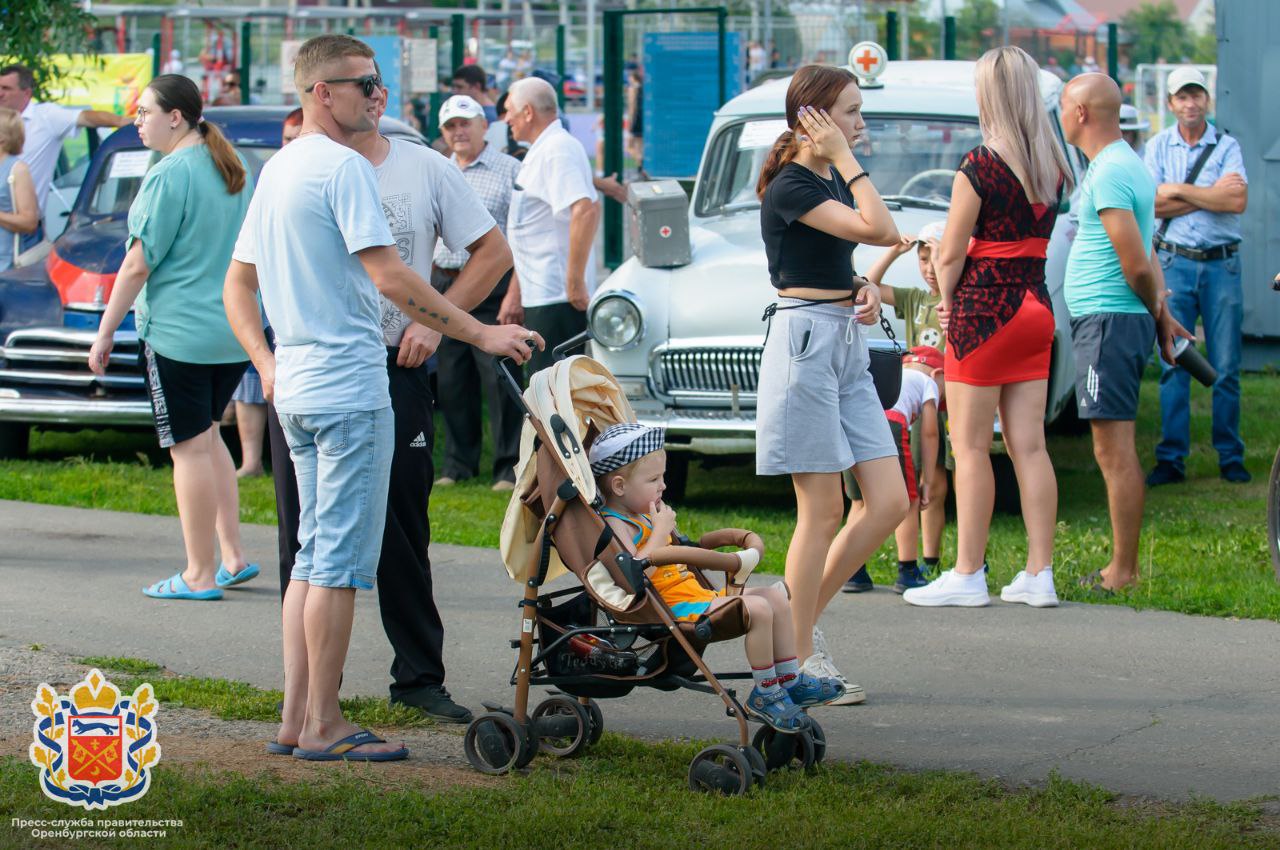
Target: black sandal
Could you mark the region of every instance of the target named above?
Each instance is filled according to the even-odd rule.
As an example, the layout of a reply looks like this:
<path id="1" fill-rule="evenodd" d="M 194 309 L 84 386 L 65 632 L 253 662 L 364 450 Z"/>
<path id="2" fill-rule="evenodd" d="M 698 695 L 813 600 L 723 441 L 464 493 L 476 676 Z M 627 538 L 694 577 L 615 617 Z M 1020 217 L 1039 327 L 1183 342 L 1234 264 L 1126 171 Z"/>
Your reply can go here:
<path id="1" fill-rule="evenodd" d="M 1087 591 L 1091 594 L 1107 597 L 1114 596 L 1116 591 L 1105 587 L 1101 570 L 1094 570 L 1094 571 L 1078 579 L 1078 585 Z"/>

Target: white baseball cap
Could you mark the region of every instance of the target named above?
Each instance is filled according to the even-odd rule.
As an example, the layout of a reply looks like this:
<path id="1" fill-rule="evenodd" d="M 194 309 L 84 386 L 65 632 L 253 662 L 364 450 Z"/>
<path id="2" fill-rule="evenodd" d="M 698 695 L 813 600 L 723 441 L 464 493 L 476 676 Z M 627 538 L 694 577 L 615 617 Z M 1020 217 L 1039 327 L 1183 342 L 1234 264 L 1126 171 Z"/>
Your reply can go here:
<path id="1" fill-rule="evenodd" d="M 1183 66 L 1177 68 L 1170 73 L 1167 79 L 1167 92 L 1171 97 L 1183 88 L 1190 85 L 1197 85 L 1209 94 L 1209 88 L 1206 78 L 1197 68 L 1190 66 Z"/>
<path id="2" fill-rule="evenodd" d="M 449 120 L 456 118 L 472 119 L 484 116 L 484 109 L 475 99 L 466 95 L 455 95 L 446 100 L 441 107 L 439 114 L 439 124 L 442 128 Z"/>
<path id="3" fill-rule="evenodd" d="M 919 230 L 916 242 L 923 243 L 940 242 L 945 231 L 945 221 L 935 221 L 925 225 Z"/>
<path id="4" fill-rule="evenodd" d="M 1142 119 L 1136 107 L 1130 104 L 1122 104 L 1120 108 L 1119 117 L 1119 129 L 1123 131 L 1145 131 L 1149 129 L 1150 125 L 1147 121 Z"/>

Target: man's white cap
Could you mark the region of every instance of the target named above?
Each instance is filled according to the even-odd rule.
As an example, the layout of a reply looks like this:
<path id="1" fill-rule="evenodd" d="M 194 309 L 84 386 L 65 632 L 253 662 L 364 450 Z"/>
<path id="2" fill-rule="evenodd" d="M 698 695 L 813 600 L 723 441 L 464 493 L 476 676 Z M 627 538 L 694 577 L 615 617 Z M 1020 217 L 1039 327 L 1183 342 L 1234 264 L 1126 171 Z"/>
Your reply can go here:
<path id="1" fill-rule="evenodd" d="M 1201 87 L 1207 94 L 1209 90 L 1206 78 L 1197 68 L 1190 66 L 1183 66 L 1177 68 L 1170 73 L 1167 79 L 1167 90 L 1170 97 L 1188 85 L 1195 85 Z"/>
<path id="2" fill-rule="evenodd" d="M 1130 104 L 1122 104 L 1120 108 L 1119 117 L 1119 129 L 1123 131 L 1144 131 L 1148 130 L 1150 126 L 1149 122 L 1142 119 L 1136 107 Z"/>
<path id="3" fill-rule="evenodd" d="M 456 118 L 472 119 L 484 116 L 484 109 L 475 99 L 466 95 L 455 95 L 446 100 L 441 107 L 439 114 L 439 124 L 442 128 L 449 120 Z"/>

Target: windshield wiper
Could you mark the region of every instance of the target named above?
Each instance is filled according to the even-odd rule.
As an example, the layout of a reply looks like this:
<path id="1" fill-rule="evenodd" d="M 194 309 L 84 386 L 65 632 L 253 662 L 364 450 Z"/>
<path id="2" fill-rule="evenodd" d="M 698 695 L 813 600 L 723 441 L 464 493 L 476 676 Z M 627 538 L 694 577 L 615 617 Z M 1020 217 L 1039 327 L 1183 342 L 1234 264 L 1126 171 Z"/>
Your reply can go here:
<path id="1" fill-rule="evenodd" d="M 882 201 L 896 203 L 903 206 L 913 206 L 927 209 L 942 210 L 949 210 L 949 203 L 910 195 L 886 195 L 882 196 Z"/>

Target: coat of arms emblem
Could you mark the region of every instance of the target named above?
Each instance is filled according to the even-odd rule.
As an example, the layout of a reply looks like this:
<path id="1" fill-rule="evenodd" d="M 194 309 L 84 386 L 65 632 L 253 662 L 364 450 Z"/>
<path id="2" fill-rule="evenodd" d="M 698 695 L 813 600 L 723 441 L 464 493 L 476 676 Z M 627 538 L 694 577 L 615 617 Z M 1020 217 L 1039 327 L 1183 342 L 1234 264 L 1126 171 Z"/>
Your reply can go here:
<path id="1" fill-rule="evenodd" d="M 96 668 L 64 696 L 47 684 L 41 684 L 31 705 L 35 716 L 34 741 L 29 750 L 30 759 L 40 770 L 40 786 L 48 798 L 89 810 L 104 809 L 143 797 L 150 785 L 150 771 L 160 760 L 160 747 L 156 739 L 155 717 L 158 707 L 150 684 L 141 684 L 132 695 L 122 697 L 118 688 L 107 680 Z"/>

